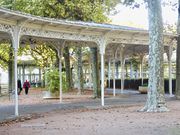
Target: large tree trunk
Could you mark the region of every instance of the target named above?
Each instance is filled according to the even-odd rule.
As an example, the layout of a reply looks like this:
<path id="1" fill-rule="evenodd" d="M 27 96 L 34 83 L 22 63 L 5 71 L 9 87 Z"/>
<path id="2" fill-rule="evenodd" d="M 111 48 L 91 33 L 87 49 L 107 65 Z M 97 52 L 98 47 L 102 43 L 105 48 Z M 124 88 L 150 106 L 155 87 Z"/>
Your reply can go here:
<path id="1" fill-rule="evenodd" d="M 176 98 L 179 99 L 180 99 L 180 0 L 179 0 L 179 1 L 178 5 L 179 3 L 178 11 L 178 20 L 177 33 L 178 35 L 177 42 L 176 57 Z"/>
<path id="2" fill-rule="evenodd" d="M 84 82 L 83 76 L 83 72 L 82 65 L 83 67 L 82 62 L 82 49 L 83 48 L 79 47 L 77 49 L 77 54 L 78 62 L 77 67 L 78 81 L 78 94 L 82 94 L 83 90 L 83 80 Z"/>
<path id="3" fill-rule="evenodd" d="M 163 43 L 163 25 L 162 21 L 161 4 L 161 0 L 148 0 L 147 3 L 148 1 L 149 27 L 149 39 L 150 37 L 149 44 L 149 77 L 148 88 L 147 101 L 145 107 L 140 111 L 155 112 L 159 112 L 168 111 L 168 110 L 165 103 L 164 92 L 164 86 L 163 59 L 164 48 Z"/>
<path id="4" fill-rule="evenodd" d="M 66 76 L 67 89 L 69 90 L 73 87 L 72 86 L 71 76 L 72 78 L 71 74 L 70 63 L 69 48 L 69 47 L 65 47 L 64 50 L 64 56 L 65 62 Z"/>
<path id="5" fill-rule="evenodd" d="M 92 74 L 93 88 L 93 94 L 94 98 L 96 98 L 100 97 L 101 92 L 100 89 L 99 75 L 99 71 L 98 58 L 98 53 L 97 48 L 93 47 L 94 48 L 90 48 L 91 52 L 91 58 L 92 70 Z"/>

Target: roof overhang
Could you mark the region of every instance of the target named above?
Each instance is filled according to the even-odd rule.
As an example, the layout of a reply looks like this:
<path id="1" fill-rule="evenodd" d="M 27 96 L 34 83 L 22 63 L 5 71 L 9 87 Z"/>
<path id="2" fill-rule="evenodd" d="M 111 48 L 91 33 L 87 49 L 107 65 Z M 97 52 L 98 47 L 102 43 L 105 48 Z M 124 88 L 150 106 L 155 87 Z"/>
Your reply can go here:
<path id="1" fill-rule="evenodd" d="M 111 54 L 114 55 L 115 51 L 117 51 L 119 45 L 126 45 L 126 56 L 135 53 L 142 53 L 140 52 L 146 53 L 148 52 L 149 36 L 148 30 L 137 28 L 123 26 L 108 24 L 103 24 L 91 22 L 73 21 L 50 18 L 35 16 L 17 11 L 13 11 L 5 8 L 0 8 L 0 39 L 4 41 L 4 39 L 11 39 L 10 36 L 12 36 L 7 29 L 10 29 L 10 27 L 19 26 L 22 28 L 21 33 L 21 40 L 28 40 L 32 38 L 36 40 L 51 41 L 65 40 L 68 41 L 82 41 L 88 43 L 85 45 L 94 47 L 95 46 L 92 42 L 98 43 L 97 42 L 101 37 L 106 37 L 108 45 L 107 50 L 112 52 Z M 173 45 L 176 40 L 177 35 L 174 34 L 164 33 L 164 45 L 166 46 Z M 72 44 L 77 46 L 81 44 Z M 108 58 L 109 54 L 106 54 Z"/>

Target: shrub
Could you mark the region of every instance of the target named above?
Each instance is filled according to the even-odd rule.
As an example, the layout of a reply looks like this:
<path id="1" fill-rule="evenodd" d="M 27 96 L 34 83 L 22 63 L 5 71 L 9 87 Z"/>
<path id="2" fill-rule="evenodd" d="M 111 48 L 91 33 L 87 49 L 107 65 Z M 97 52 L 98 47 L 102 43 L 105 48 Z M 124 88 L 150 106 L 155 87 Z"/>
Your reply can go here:
<path id="1" fill-rule="evenodd" d="M 47 81 L 46 86 L 51 93 L 55 93 L 59 92 L 59 72 L 57 68 L 52 68 L 54 69 L 49 69 L 46 73 L 45 78 L 46 76 L 46 83 Z M 65 75 L 62 71 L 62 90 L 65 91 L 67 90 L 66 83 L 65 79 L 66 81 Z"/>
<path id="2" fill-rule="evenodd" d="M 145 83 L 141 86 L 148 87 L 148 83 Z"/>

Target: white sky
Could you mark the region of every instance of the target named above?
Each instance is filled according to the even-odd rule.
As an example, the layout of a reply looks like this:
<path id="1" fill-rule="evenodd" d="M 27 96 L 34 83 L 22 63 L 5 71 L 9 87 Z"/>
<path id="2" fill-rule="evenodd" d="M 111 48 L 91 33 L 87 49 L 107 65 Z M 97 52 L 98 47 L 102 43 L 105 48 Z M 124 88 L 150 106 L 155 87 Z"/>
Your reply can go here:
<path id="1" fill-rule="evenodd" d="M 135 8 L 133 9 L 129 7 L 124 6 L 120 4 L 115 8 L 119 11 L 120 11 L 119 13 L 113 16 L 109 16 L 110 19 L 112 19 L 112 23 L 115 24 L 120 25 L 131 26 L 143 28 L 148 28 L 148 13 L 146 7 L 145 9 L 145 5 L 141 5 L 139 8 Z M 171 24 L 175 24 L 177 21 L 177 10 L 176 8 L 174 12 L 170 6 L 162 6 L 162 10 L 163 22 L 166 23 Z M 178 0 L 171 0 L 172 2 L 176 2 Z"/>

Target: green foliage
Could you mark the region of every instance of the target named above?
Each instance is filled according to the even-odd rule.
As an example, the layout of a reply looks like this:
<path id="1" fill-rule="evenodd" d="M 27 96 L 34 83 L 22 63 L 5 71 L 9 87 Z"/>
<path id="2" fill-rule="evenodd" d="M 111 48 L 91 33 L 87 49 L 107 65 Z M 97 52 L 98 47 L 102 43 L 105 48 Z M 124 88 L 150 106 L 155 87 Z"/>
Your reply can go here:
<path id="1" fill-rule="evenodd" d="M 148 87 L 148 83 L 145 83 L 141 86 Z"/>
<path id="2" fill-rule="evenodd" d="M 106 15 L 107 15 L 110 10 L 120 1 L 118 0 L 2 0 L 4 1 L 0 1 L 0 5 L 2 6 L 13 10 L 17 10 L 22 12 L 29 13 L 35 15 L 44 17 L 48 17 L 60 19 L 78 20 L 81 21 L 92 21 L 102 23 L 107 22 L 109 21 Z M 37 44 L 40 45 L 35 48 L 31 48 L 29 51 L 28 48 L 24 50 L 28 53 L 30 52 L 30 53 L 35 60 L 37 64 L 38 65 L 43 68 L 47 67 L 52 66 L 56 58 L 56 62 L 57 61 L 55 52 L 53 49 L 49 49 L 46 45 L 41 44 Z M 65 63 L 67 63 L 67 59 L 65 57 Z M 66 71 L 70 71 L 66 66 Z M 69 75 L 68 74 L 67 78 L 71 76 Z M 70 81 L 70 79 L 66 79 L 68 80 Z M 70 82 L 69 86 L 71 86 Z"/>
<path id="3" fill-rule="evenodd" d="M 0 46 L 0 67 L 4 69 L 5 70 L 7 70 L 8 66 L 8 65 L 12 60 L 13 62 L 13 50 L 11 49 L 13 49 L 9 43 L 1 43 Z M 22 54 L 23 49 L 21 47 L 18 51 L 18 56 L 21 56 Z"/>
<path id="4" fill-rule="evenodd" d="M 59 73 L 58 69 L 54 68 L 55 69 L 49 69 L 46 73 L 45 78 L 46 76 L 47 86 L 48 90 L 49 90 L 53 93 L 59 92 Z M 66 82 L 65 74 L 63 72 L 62 75 L 62 88 L 64 92 L 67 91 Z"/>
<path id="5" fill-rule="evenodd" d="M 36 61 L 36 65 L 42 68 L 43 69 L 47 67 L 51 67 L 55 64 L 56 60 L 56 54 L 53 48 L 49 46 L 48 45 L 47 43 L 39 42 L 33 47 L 29 47 L 31 46 L 27 44 L 25 47 L 19 48 L 19 54 L 24 55 L 31 55 L 34 60 Z"/>
<path id="6" fill-rule="evenodd" d="M 4 69 L 7 69 L 10 59 L 9 52 L 10 54 L 11 49 L 10 45 L 6 43 L 2 44 L 0 46 L 0 67 Z"/>
<path id="7" fill-rule="evenodd" d="M 1 4 L 2 6 L 10 9 L 17 10 L 35 15 L 47 17 L 63 19 L 77 20 L 84 21 L 106 22 L 109 20 L 106 16 L 111 9 L 114 8 L 117 3 L 119 3 L 119 0 L 104 0 L 106 1 L 100 0 L 52 0 L 5 0 L 0 2 L 0 6 Z"/>
<path id="8" fill-rule="evenodd" d="M 56 60 L 56 53 L 53 51 L 55 50 L 53 50 L 44 43 L 44 44 L 37 45 L 35 48 L 31 48 L 30 51 L 31 55 L 35 60 L 37 63 L 37 65 L 41 67 L 42 68 L 48 67 L 52 67 Z"/>
<path id="9" fill-rule="evenodd" d="M 61 19 L 68 19 L 73 20 L 88 21 L 103 22 L 107 22 L 108 20 L 106 16 L 106 15 L 118 2 L 118 0 L 105 0 L 107 1 L 99 0 L 48 0 L 0 0 L 0 5 L 6 8 L 32 14 L 35 15 L 46 17 L 56 18 Z M 43 46 L 41 43 L 40 46 L 36 47 L 35 49 L 31 49 L 31 54 L 33 57 L 41 67 L 46 67 L 50 65 L 52 65 L 52 63 L 50 63 L 51 60 L 54 61 L 54 55 L 56 54 L 49 55 L 52 51 L 47 46 Z M 0 61 L 0 65 L 3 67 L 7 67 L 8 63 L 4 61 Z M 24 51 L 28 52 L 28 48 L 24 49 L 20 49 L 21 51 L 21 55 Z M 50 50 L 49 53 L 44 50 Z M 4 58 L 8 59 L 8 56 Z M 0 49 L 3 48 L 2 46 Z M 2 52 L 4 52 L 3 49 Z M 45 60 L 48 59 L 48 61 Z M 1 58 L 1 53 L 0 56 Z M 45 55 L 47 56 L 42 56 Z"/>
<path id="10" fill-rule="evenodd" d="M 176 34 L 176 32 L 177 24 L 164 24 L 164 30 L 162 30 L 166 33 L 171 33 Z"/>
<path id="11" fill-rule="evenodd" d="M 133 56 L 130 60 L 131 63 L 132 61 L 132 65 L 135 70 L 139 69 L 138 68 L 139 63 L 140 65 L 140 60 L 138 58 L 134 57 Z"/>

